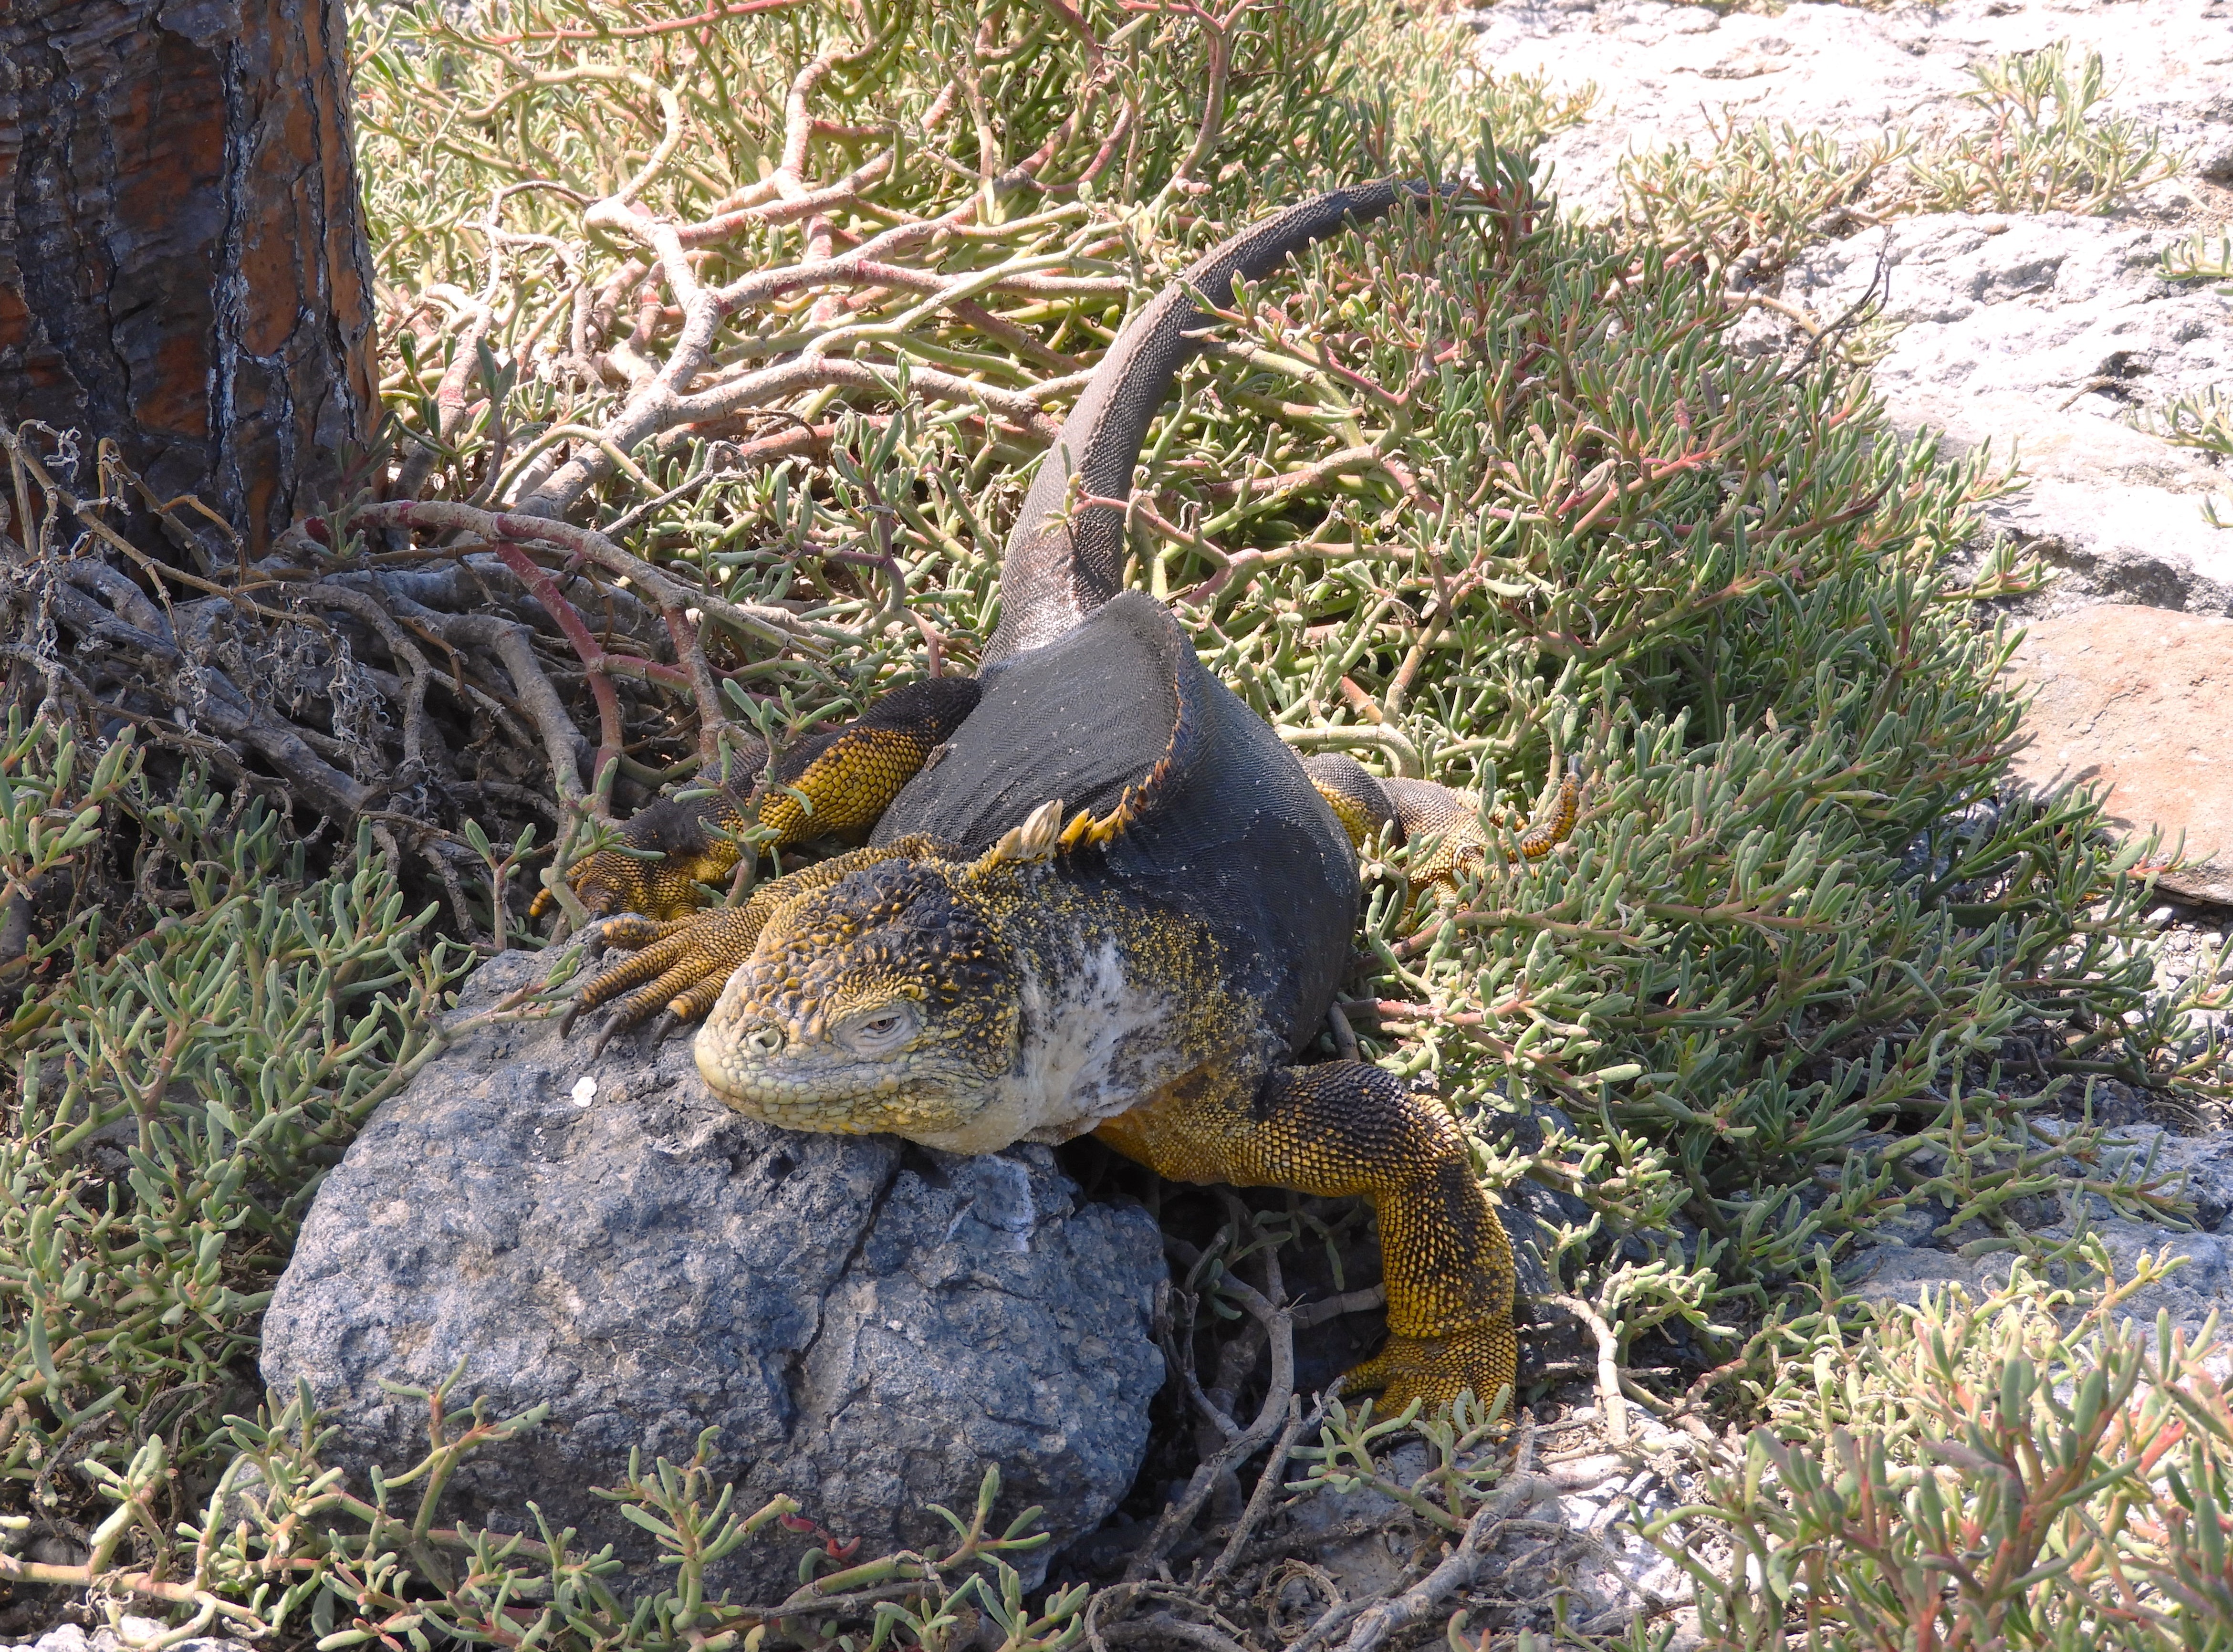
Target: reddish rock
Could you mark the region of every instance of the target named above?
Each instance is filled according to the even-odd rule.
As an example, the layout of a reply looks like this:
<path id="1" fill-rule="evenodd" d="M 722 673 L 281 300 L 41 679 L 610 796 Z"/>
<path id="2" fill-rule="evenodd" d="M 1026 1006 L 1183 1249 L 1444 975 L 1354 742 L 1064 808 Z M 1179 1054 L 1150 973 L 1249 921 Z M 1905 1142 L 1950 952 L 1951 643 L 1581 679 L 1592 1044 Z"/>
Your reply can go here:
<path id="1" fill-rule="evenodd" d="M 2161 889 L 2186 897 L 2233 905 L 2233 620 L 2133 606 L 2100 606 L 2030 625 L 2008 670 L 2035 694 L 2024 725 L 2032 742 L 2016 762 L 2020 777 L 2041 790 L 2077 783 L 2107 784 L 2107 812 L 2119 829 L 2139 832 L 2160 827 L 2165 855 L 2184 833 L 2184 867 L 2158 879 Z"/>

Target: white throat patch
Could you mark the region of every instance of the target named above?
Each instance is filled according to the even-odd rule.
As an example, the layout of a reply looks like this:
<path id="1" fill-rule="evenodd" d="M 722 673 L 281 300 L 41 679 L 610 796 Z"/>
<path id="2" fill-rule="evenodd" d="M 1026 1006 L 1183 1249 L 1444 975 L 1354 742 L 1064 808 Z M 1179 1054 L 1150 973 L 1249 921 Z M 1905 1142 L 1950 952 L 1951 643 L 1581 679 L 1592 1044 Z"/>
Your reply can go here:
<path id="1" fill-rule="evenodd" d="M 960 1153 L 990 1153 L 1019 1140 L 1059 1143 L 1136 1105 L 1177 1074 L 1181 1064 L 1173 1024 L 1181 1007 L 1168 992 L 1136 985 L 1128 979 L 1116 943 L 1106 940 L 1084 953 L 1056 992 L 1029 963 L 1022 963 L 1020 1053 L 1016 1070 L 999 1083 L 988 1104 L 966 1124 L 948 1132 L 913 1137 L 925 1145 Z"/>

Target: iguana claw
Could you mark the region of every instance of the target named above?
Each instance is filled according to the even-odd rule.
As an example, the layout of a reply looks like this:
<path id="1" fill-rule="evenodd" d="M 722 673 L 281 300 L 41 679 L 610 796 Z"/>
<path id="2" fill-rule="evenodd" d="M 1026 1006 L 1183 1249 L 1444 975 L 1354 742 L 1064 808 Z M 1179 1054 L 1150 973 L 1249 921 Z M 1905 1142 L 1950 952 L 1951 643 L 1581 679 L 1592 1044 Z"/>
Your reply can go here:
<path id="1" fill-rule="evenodd" d="M 1349 1392 L 1382 1391 L 1377 1414 L 1396 1415 L 1416 1398 L 1427 1414 L 1454 1404 L 1462 1392 L 1470 1390 L 1485 1406 L 1493 1402 L 1498 1392 L 1516 1380 L 1517 1343 L 1514 1331 L 1508 1324 L 1434 1337 L 1420 1337 L 1391 1334 L 1379 1353 L 1348 1372 L 1344 1386 Z"/>
<path id="2" fill-rule="evenodd" d="M 766 914 L 765 902 L 754 901 L 742 907 L 711 909 L 667 922 L 620 920 L 607 925 L 605 943 L 632 954 L 588 980 L 561 1022 L 562 1037 L 584 1011 L 611 1002 L 614 1012 L 596 1039 L 599 1050 L 615 1032 L 637 1024 L 661 1010 L 677 1020 L 699 1018 L 713 1005 L 727 978 L 749 956 Z"/>
<path id="3" fill-rule="evenodd" d="M 587 980 L 560 1024 L 562 1037 L 583 1011 L 612 1002 L 613 1014 L 597 1037 L 598 1050 L 615 1034 L 664 1010 L 670 1020 L 654 1035 L 656 1044 L 677 1024 L 700 1019 L 713 1008 L 728 979 L 751 957 L 761 931 L 772 914 L 786 902 L 861 868 L 927 852 L 934 847 L 928 839 L 908 836 L 885 846 L 851 850 L 759 887 L 742 907 L 705 909 L 667 921 L 625 915 L 607 920 L 598 927 L 604 945 L 632 954 Z"/>

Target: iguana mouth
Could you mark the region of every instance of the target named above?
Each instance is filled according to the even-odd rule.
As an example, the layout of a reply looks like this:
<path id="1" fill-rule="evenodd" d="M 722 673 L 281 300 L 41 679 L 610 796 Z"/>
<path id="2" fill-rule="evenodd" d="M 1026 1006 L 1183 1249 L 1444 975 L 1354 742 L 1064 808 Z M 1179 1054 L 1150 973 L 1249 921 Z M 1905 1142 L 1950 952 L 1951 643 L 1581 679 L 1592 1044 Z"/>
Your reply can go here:
<path id="1" fill-rule="evenodd" d="M 696 1063 L 707 1085 L 732 1111 L 789 1128 L 850 1135 L 889 1133 L 934 1145 L 970 1132 L 971 1122 L 984 1109 L 998 1081 L 937 1037 L 941 1028 L 925 1028 L 922 1047 L 904 1047 L 882 1056 L 855 1055 L 808 1025 L 786 1035 L 764 1024 L 739 1037 L 718 1006 L 693 1044 Z M 763 1032 L 776 1034 L 765 1045 L 755 1042 Z"/>
<path id="2" fill-rule="evenodd" d="M 918 1140 L 947 1137 L 964 1129 L 973 1110 L 967 1096 L 941 1093 L 942 1074 L 934 1064 L 901 1060 L 880 1063 L 821 1057 L 811 1051 L 794 1056 L 790 1063 L 752 1063 L 744 1059 L 738 1046 L 708 1040 L 701 1035 L 694 1045 L 699 1071 L 713 1091 L 734 1111 L 780 1127 L 816 1132 L 855 1135 L 888 1133 Z"/>

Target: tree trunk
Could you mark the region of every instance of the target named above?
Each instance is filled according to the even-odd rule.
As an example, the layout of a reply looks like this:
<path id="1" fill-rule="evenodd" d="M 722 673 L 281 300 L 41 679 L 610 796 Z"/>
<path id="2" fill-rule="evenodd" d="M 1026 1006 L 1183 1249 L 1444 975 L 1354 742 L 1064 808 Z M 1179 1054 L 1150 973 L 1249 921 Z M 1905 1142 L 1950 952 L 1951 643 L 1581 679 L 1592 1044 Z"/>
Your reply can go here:
<path id="1" fill-rule="evenodd" d="M 363 440 L 375 405 L 369 268 L 351 150 L 343 0 L 0 0 L 0 414 L 111 438 L 161 498 L 195 493 L 239 531 L 251 558 L 331 491 L 343 443 Z"/>

